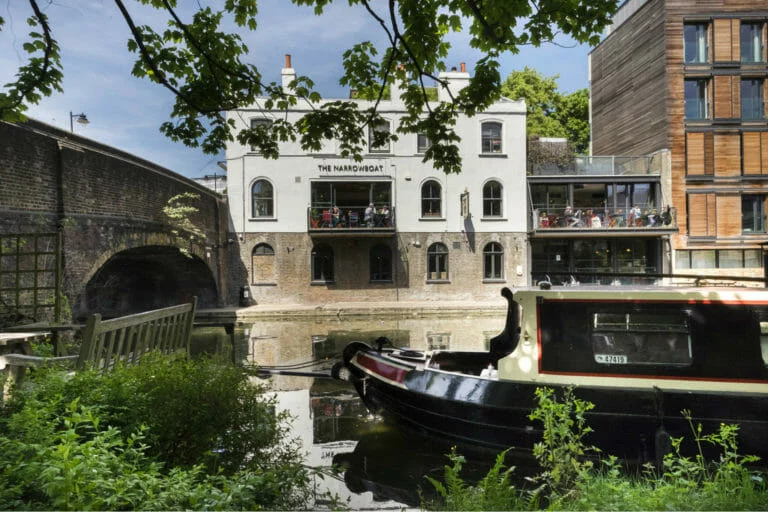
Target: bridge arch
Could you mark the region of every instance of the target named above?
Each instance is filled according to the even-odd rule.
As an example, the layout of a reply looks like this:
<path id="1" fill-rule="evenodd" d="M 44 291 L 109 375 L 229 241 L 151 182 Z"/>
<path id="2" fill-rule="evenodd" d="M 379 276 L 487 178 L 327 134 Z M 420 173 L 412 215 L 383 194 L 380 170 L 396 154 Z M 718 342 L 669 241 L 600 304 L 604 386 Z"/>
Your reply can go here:
<path id="1" fill-rule="evenodd" d="M 82 316 L 88 312 L 99 312 L 106 317 L 118 316 L 187 302 L 194 296 L 198 296 L 198 307 L 205 308 L 216 307 L 218 294 L 216 282 L 212 270 L 198 254 L 182 252 L 178 247 L 159 245 L 149 245 L 117 251 L 110 255 L 98 265 L 88 278 L 76 314 Z"/>

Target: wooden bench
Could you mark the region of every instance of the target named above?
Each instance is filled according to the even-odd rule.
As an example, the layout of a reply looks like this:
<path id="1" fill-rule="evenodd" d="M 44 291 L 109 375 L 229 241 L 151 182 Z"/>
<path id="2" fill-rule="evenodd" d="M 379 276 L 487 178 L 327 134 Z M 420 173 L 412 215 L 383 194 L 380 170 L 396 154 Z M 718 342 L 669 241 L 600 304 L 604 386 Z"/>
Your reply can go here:
<path id="1" fill-rule="evenodd" d="M 16 381 L 22 376 L 24 368 L 45 365 L 62 365 L 70 368 L 74 365 L 75 369 L 95 368 L 107 371 L 113 368 L 118 363 L 130 365 L 138 363 L 143 355 L 151 351 L 159 351 L 163 353 L 181 352 L 188 355 L 197 302 L 196 296 L 190 303 L 145 312 L 102 321 L 101 314 L 93 314 L 88 319 L 84 329 L 80 352 L 78 356 L 44 357 L 15 353 L 0 354 L 0 370 L 9 367 L 11 378 Z"/>

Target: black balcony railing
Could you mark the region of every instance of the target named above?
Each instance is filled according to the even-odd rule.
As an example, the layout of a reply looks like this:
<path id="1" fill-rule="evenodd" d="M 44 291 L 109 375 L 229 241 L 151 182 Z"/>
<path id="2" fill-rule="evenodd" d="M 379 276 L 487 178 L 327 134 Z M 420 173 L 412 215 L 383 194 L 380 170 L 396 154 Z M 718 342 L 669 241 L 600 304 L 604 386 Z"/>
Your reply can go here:
<path id="1" fill-rule="evenodd" d="M 332 208 L 324 207 L 310 207 L 307 211 L 308 231 L 316 233 L 339 232 L 394 232 L 396 228 L 395 217 L 395 209 L 381 208 L 375 210 L 375 212 L 370 212 L 366 206 L 346 206 L 335 212 Z"/>
<path id="2" fill-rule="evenodd" d="M 569 231 L 580 230 L 641 230 L 655 229 L 668 231 L 669 230 L 677 230 L 676 208 L 669 207 L 659 210 L 653 208 L 623 209 L 610 210 L 602 206 L 590 208 L 560 208 L 534 209 L 532 213 L 532 231 L 549 230 L 565 230 Z"/>

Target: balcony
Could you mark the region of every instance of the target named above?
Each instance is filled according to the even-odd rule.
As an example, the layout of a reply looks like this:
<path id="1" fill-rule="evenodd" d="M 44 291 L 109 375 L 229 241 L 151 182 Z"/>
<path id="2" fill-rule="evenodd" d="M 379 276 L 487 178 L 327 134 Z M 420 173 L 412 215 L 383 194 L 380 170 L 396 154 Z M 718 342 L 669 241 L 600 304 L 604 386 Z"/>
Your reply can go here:
<path id="1" fill-rule="evenodd" d="M 307 219 L 308 233 L 314 237 L 358 237 L 362 236 L 371 237 L 391 237 L 396 233 L 395 211 L 394 207 L 386 213 L 379 210 L 369 219 L 365 215 L 366 206 L 348 206 L 340 207 L 339 215 L 335 217 L 330 208 L 314 206 L 307 209 Z"/>
<path id="2" fill-rule="evenodd" d="M 543 162 L 528 161 L 528 176 L 661 176 L 662 159 L 656 155 L 644 155 L 642 156 L 575 156 L 551 159 Z"/>
<path id="3" fill-rule="evenodd" d="M 602 236 L 610 235 L 623 236 L 630 234 L 634 236 L 656 236 L 667 233 L 673 233 L 678 232 L 676 208 L 669 207 L 661 211 L 651 208 L 640 208 L 639 213 L 623 209 L 611 210 L 601 206 L 591 208 L 571 209 L 564 208 L 534 209 L 532 213 L 532 230 L 536 236 L 547 237 L 547 236 L 560 237 L 571 235 L 585 236 L 589 235 Z"/>

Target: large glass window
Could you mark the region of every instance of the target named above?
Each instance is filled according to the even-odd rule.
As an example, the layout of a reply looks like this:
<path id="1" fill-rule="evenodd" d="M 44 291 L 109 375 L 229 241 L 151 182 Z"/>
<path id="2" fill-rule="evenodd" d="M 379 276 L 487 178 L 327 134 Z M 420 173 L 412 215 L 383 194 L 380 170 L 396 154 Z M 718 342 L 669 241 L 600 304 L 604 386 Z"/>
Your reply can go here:
<path id="1" fill-rule="evenodd" d="M 381 282 L 392 282 L 392 252 L 390 248 L 384 245 L 375 245 L 370 252 L 370 280 Z"/>
<path id="2" fill-rule="evenodd" d="M 740 28 L 740 36 L 741 62 L 761 62 L 763 58 L 762 23 L 756 23 L 742 22 Z"/>
<path id="3" fill-rule="evenodd" d="M 272 218 L 274 215 L 274 202 L 273 187 L 271 183 L 266 180 L 262 179 L 256 181 L 252 187 L 252 218 Z"/>
<path id="4" fill-rule="evenodd" d="M 428 248 L 427 255 L 427 280 L 432 281 L 443 281 L 448 280 L 448 249 L 443 243 L 434 243 Z"/>
<path id="5" fill-rule="evenodd" d="M 383 120 L 373 125 L 369 125 L 369 153 L 391 153 L 391 144 L 387 137 L 386 141 L 382 138 L 390 134 L 390 122 Z"/>
<path id="6" fill-rule="evenodd" d="M 763 79 L 750 79 L 742 78 L 741 83 L 741 118 L 747 120 L 754 120 L 764 118 L 763 94 Z"/>
<path id="7" fill-rule="evenodd" d="M 707 98 L 708 80 L 704 79 L 690 79 L 685 80 L 684 89 L 685 119 L 691 120 L 704 119 L 708 119 L 708 103 Z"/>
<path id="8" fill-rule="evenodd" d="M 567 185 L 556 185 L 530 184 L 531 203 L 534 209 L 542 210 L 547 212 L 551 209 L 555 212 L 563 211 L 567 203 L 568 194 L 567 189 Z"/>
<path id="9" fill-rule="evenodd" d="M 706 63 L 708 60 L 708 24 L 704 23 L 691 23 L 684 25 L 684 58 L 686 64 Z"/>
<path id="10" fill-rule="evenodd" d="M 761 195 L 742 195 L 742 233 L 765 233 L 765 196 Z"/>
<path id="11" fill-rule="evenodd" d="M 333 250 L 327 245 L 321 244 L 314 247 L 311 254 L 312 280 L 314 282 L 334 282 L 334 255 Z"/>
<path id="12" fill-rule="evenodd" d="M 742 250 L 734 249 L 722 250 L 681 250 L 675 251 L 676 263 L 676 269 L 681 270 L 694 268 L 699 269 L 730 268 L 762 268 L 762 258 L 760 249 L 746 249 Z"/>
<path id="13" fill-rule="evenodd" d="M 499 243 L 491 242 L 485 246 L 483 251 L 484 261 L 483 267 L 484 271 L 483 275 L 484 279 L 503 279 L 503 248 Z"/>
<path id="14" fill-rule="evenodd" d="M 501 153 L 503 149 L 502 144 L 502 127 L 501 123 L 495 122 L 485 122 L 481 124 L 482 140 L 482 153 Z"/>
<path id="15" fill-rule="evenodd" d="M 496 181 L 488 181 L 483 188 L 483 217 L 502 217 L 502 193 L 503 189 L 501 184 Z"/>
<path id="16" fill-rule="evenodd" d="M 252 283 L 274 282 L 275 256 L 274 249 L 266 243 L 262 243 L 255 246 L 252 252 Z"/>
<path id="17" fill-rule="evenodd" d="M 422 192 L 421 196 L 422 202 L 422 208 L 421 213 L 422 217 L 442 217 L 441 206 L 441 186 L 437 181 L 429 180 L 422 187 Z"/>

